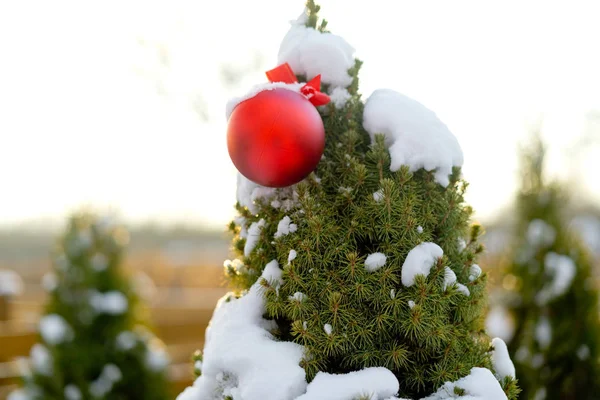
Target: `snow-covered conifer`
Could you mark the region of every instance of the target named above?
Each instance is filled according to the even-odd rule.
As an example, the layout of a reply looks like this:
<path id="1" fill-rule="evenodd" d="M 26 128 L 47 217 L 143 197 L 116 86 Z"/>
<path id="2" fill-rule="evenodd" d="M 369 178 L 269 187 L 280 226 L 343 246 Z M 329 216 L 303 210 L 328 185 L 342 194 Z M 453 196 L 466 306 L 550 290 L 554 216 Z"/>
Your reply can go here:
<path id="1" fill-rule="evenodd" d="M 207 331 L 204 351 L 194 356 L 197 381 L 180 395 L 179 400 L 297 400 L 412 399 L 515 399 L 518 389 L 503 349 L 497 351 L 482 327 L 487 275 L 477 266 L 477 255 L 483 251 L 478 241 L 480 226 L 470 224 L 471 208 L 463 201 L 467 183 L 461 179 L 462 151 L 454 135 L 431 110 L 414 100 L 392 90 L 377 90 L 364 102 L 358 90 L 360 61 L 354 58 L 354 50 L 343 38 L 327 31 L 327 23 L 317 16 L 319 7 L 309 0 L 305 12 L 293 24 L 281 44 L 278 63 L 288 63 L 300 82 L 306 82 L 321 73 L 322 90 L 331 95 L 333 101 L 318 108 L 325 128 L 325 151 L 315 171 L 296 185 L 277 189 L 263 187 L 239 175 L 237 217 L 230 225 L 237 261 L 225 262 L 225 271 L 234 290 L 219 302 Z M 257 93 L 255 89 L 228 104 L 228 111 Z M 502 368 L 494 372 L 493 353 Z M 286 109 L 281 109 L 277 118 L 286 118 Z M 277 86 L 259 86 L 268 91 Z"/>
<path id="2" fill-rule="evenodd" d="M 48 291 L 49 299 L 45 313 L 39 321 L 39 342 L 31 350 L 27 371 L 22 377 L 22 387 L 11 394 L 8 399 L 42 400 L 49 399 L 83 400 L 90 399 L 114 399 L 167 400 L 168 392 L 164 346 L 144 328 L 135 311 L 138 300 L 131 283 L 120 270 L 123 259 L 124 248 L 128 240 L 128 233 L 123 227 L 106 218 L 99 218 L 87 212 L 71 216 L 65 233 L 57 243 L 52 270 L 43 278 L 43 286 Z"/>
<path id="3" fill-rule="evenodd" d="M 522 182 L 516 204 L 518 221 L 515 227 L 512 256 L 504 267 L 508 284 L 499 304 L 494 309 L 488 320 L 497 319 L 499 310 L 508 315 L 500 329 L 509 329 L 508 347 L 516 368 L 516 373 L 523 391 L 522 396 L 528 399 L 597 399 L 600 392 L 600 371 L 598 358 L 600 354 L 600 323 L 598 319 L 598 293 L 593 281 L 589 254 L 580 241 L 579 232 L 567 229 L 565 210 L 569 207 L 565 189 L 557 183 L 547 184 L 543 177 L 544 172 L 545 150 L 540 137 L 534 134 L 533 143 L 522 152 Z"/>

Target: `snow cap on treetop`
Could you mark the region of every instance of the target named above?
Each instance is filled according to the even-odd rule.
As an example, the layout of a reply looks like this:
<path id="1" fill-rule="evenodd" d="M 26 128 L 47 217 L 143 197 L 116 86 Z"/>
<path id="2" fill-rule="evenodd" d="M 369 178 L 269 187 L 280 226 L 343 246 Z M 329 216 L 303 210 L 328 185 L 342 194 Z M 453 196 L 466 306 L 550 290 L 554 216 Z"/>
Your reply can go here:
<path id="1" fill-rule="evenodd" d="M 335 87 L 347 87 L 352 83 L 352 78 L 347 72 L 354 64 L 354 48 L 341 37 L 330 33 L 323 33 L 313 28 L 306 27 L 307 15 L 306 11 L 296 20 L 291 22 L 291 27 L 281 43 L 278 56 L 278 64 L 289 63 L 296 74 L 303 75 L 310 79 L 321 73 L 322 82 Z"/>
<path id="2" fill-rule="evenodd" d="M 375 134 L 384 134 L 391 158 L 390 171 L 398 171 L 402 165 L 407 165 L 412 173 L 422 167 L 429 172 L 435 170 L 435 180 L 444 187 L 449 184 L 449 176 L 452 172 L 452 168 L 463 166 L 463 154 L 457 139 L 435 113 L 417 101 L 390 89 L 378 89 L 372 93 L 365 105 L 363 120 L 363 125 L 374 141 Z"/>

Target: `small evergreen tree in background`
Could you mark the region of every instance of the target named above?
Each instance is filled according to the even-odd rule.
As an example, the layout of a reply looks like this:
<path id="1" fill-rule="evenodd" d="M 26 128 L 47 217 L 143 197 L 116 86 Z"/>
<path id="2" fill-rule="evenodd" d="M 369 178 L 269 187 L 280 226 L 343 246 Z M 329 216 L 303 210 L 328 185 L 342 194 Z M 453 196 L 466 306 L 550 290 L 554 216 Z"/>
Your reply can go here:
<path id="1" fill-rule="evenodd" d="M 161 342 L 139 323 L 136 315 L 140 305 L 130 283 L 121 272 L 124 248 L 128 240 L 128 232 L 121 226 L 114 225 L 108 218 L 100 219 L 90 214 L 77 214 L 70 219 L 66 232 L 59 242 L 53 264 L 53 271 L 44 276 L 43 284 L 50 297 L 46 310 L 39 323 L 41 342 L 32 347 L 27 372 L 22 377 L 23 387 L 9 395 L 10 400 L 66 399 L 71 400 L 98 399 L 123 399 L 160 400 L 167 399 L 166 367 L 168 363 L 168 357 Z"/>
<path id="2" fill-rule="evenodd" d="M 525 398 L 538 400 L 549 399 L 597 399 L 600 395 L 600 370 L 598 365 L 600 332 L 598 309 L 598 293 L 592 275 L 590 258 L 579 240 L 577 233 L 568 229 L 563 214 L 568 200 L 565 191 L 557 184 L 546 184 L 543 177 L 545 150 L 540 137 L 536 136 L 533 144 L 522 153 L 522 184 L 517 200 L 518 221 L 516 225 L 514 253 L 503 284 L 508 291 L 503 297 L 508 304 L 508 310 L 514 321 L 515 330 L 509 348 Z"/>
<path id="3" fill-rule="evenodd" d="M 518 390 L 504 341 L 489 338 L 482 327 L 486 299 L 486 275 L 475 262 L 483 247 L 477 242 L 482 228 L 469 222 L 472 211 L 463 199 L 467 184 L 461 177 L 462 153 L 456 139 L 428 108 L 392 90 L 378 90 L 364 103 L 358 91 L 358 73 L 362 62 L 346 56 L 351 47 L 342 39 L 327 32 L 317 14 L 319 7 L 309 0 L 305 14 L 295 21 L 280 50 L 280 62 L 291 62 L 300 82 L 311 79 L 301 65 L 312 57 L 327 68 L 342 65 L 341 71 L 321 76 L 333 102 L 319 110 L 325 126 L 326 140 L 324 155 L 314 173 L 295 186 L 278 189 L 262 187 L 239 175 L 237 210 L 239 214 L 230 227 L 237 259 L 225 261 L 225 270 L 235 291 L 220 300 L 207 332 L 204 352 L 194 355 L 195 369 L 200 378 L 180 396 L 180 400 L 333 400 L 405 398 L 418 399 L 516 399 Z"/>

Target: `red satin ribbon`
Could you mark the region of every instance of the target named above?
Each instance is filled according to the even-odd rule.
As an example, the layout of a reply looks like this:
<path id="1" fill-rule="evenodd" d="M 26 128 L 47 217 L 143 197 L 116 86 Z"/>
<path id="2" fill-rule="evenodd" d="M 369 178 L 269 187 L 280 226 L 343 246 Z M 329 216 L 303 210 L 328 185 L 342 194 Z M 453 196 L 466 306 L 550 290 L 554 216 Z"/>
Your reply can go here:
<path id="1" fill-rule="evenodd" d="M 330 98 L 327 94 L 320 92 L 321 80 L 321 75 L 319 74 L 304 85 L 300 90 L 314 106 L 321 106 L 330 103 Z M 290 84 L 293 83 L 297 83 L 296 77 L 288 63 L 284 63 L 273 69 L 265 72 L 269 82 L 282 82 Z"/>

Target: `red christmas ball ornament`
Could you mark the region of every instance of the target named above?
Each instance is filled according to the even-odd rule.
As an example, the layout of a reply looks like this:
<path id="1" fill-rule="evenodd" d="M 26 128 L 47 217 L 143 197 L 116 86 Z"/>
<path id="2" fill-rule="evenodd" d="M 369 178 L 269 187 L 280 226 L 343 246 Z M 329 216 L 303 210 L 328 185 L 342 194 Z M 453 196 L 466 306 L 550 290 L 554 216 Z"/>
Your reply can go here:
<path id="1" fill-rule="evenodd" d="M 238 171 L 249 180 L 267 187 L 283 187 L 292 185 L 302 180 L 314 170 L 319 162 L 324 151 L 325 139 L 324 125 L 315 105 L 327 104 L 329 97 L 318 91 L 320 87 L 320 76 L 316 78 L 308 83 L 298 92 L 283 88 L 275 88 L 263 91 L 237 105 L 231 114 L 228 122 L 227 141 L 229 154 Z M 288 64 L 284 65 L 266 73 L 271 81 L 276 80 L 291 83 L 296 80 Z"/>

